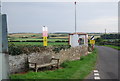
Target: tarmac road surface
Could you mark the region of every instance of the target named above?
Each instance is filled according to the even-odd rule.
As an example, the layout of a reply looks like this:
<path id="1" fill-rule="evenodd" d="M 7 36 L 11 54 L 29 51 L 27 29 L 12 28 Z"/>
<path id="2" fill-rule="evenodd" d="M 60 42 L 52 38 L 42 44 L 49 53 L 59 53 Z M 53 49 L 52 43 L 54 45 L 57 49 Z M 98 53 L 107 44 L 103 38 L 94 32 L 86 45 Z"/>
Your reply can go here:
<path id="1" fill-rule="evenodd" d="M 96 70 L 98 70 L 98 72 L 96 72 L 100 75 L 97 77 L 100 77 L 100 79 L 118 79 L 118 54 L 120 51 L 117 50 L 109 47 L 101 46 L 96 46 L 96 47 L 98 50 L 98 57 L 96 66 Z M 94 71 L 85 79 L 94 79 L 95 78 L 95 74 Z"/>

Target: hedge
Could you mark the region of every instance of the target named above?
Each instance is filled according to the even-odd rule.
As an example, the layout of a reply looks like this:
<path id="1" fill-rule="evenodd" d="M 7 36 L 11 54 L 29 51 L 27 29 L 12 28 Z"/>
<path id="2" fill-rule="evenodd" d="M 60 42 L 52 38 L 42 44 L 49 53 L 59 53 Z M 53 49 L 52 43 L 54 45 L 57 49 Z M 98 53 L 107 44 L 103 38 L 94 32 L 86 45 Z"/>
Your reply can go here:
<path id="1" fill-rule="evenodd" d="M 49 47 L 50 46 L 46 47 L 38 45 L 16 45 L 12 43 L 10 45 L 9 43 L 8 49 L 9 55 L 16 55 L 25 54 L 29 54 L 35 52 L 39 52 L 48 51 Z M 53 45 L 52 48 L 49 48 L 53 50 L 51 51 L 55 51 L 53 52 L 57 53 L 61 50 L 64 49 L 62 50 L 70 48 L 72 46 L 68 45 Z"/>

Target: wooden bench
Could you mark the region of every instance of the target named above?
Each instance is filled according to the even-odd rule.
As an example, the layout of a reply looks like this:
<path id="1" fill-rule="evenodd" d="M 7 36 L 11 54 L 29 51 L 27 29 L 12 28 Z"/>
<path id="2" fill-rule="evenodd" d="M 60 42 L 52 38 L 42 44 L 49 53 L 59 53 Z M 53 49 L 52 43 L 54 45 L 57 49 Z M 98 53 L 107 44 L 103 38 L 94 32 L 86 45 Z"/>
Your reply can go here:
<path id="1" fill-rule="evenodd" d="M 32 57 L 30 58 L 28 58 L 29 68 L 31 68 L 35 69 L 36 73 L 38 70 L 38 68 L 46 67 L 51 66 L 53 67 L 54 66 L 58 68 L 59 68 L 59 59 L 53 58 L 52 59 L 51 55 L 46 55 L 48 56 L 38 57 L 37 57 L 33 59 Z"/>

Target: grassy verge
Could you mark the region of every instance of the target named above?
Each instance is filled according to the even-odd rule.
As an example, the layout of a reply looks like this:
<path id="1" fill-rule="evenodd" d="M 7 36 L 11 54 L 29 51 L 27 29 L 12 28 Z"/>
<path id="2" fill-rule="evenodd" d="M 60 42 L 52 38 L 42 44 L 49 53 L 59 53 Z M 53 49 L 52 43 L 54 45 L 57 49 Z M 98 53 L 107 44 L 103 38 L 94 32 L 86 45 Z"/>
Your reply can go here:
<path id="1" fill-rule="evenodd" d="M 109 47 L 119 50 L 120 50 L 120 47 L 119 46 L 107 45 L 103 45 Z"/>
<path id="2" fill-rule="evenodd" d="M 29 72 L 25 74 L 15 74 L 10 76 L 11 79 L 84 79 L 94 68 L 96 62 L 97 56 L 97 51 L 96 49 L 90 54 L 86 56 L 80 58 L 82 58 L 81 60 L 71 61 L 65 62 L 62 64 L 60 65 L 64 68 L 62 69 L 60 69 L 52 71 L 36 72 L 38 73 L 34 72 Z"/>

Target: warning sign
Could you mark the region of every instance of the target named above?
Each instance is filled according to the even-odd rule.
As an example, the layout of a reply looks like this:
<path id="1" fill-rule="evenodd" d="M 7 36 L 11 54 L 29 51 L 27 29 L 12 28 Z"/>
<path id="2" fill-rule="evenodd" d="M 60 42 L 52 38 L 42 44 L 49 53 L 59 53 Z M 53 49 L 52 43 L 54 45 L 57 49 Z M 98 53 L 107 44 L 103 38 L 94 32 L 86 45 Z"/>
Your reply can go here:
<path id="1" fill-rule="evenodd" d="M 95 40 L 90 40 L 90 44 L 95 44 Z"/>
<path id="2" fill-rule="evenodd" d="M 47 46 L 47 37 L 43 37 L 43 46 Z"/>

